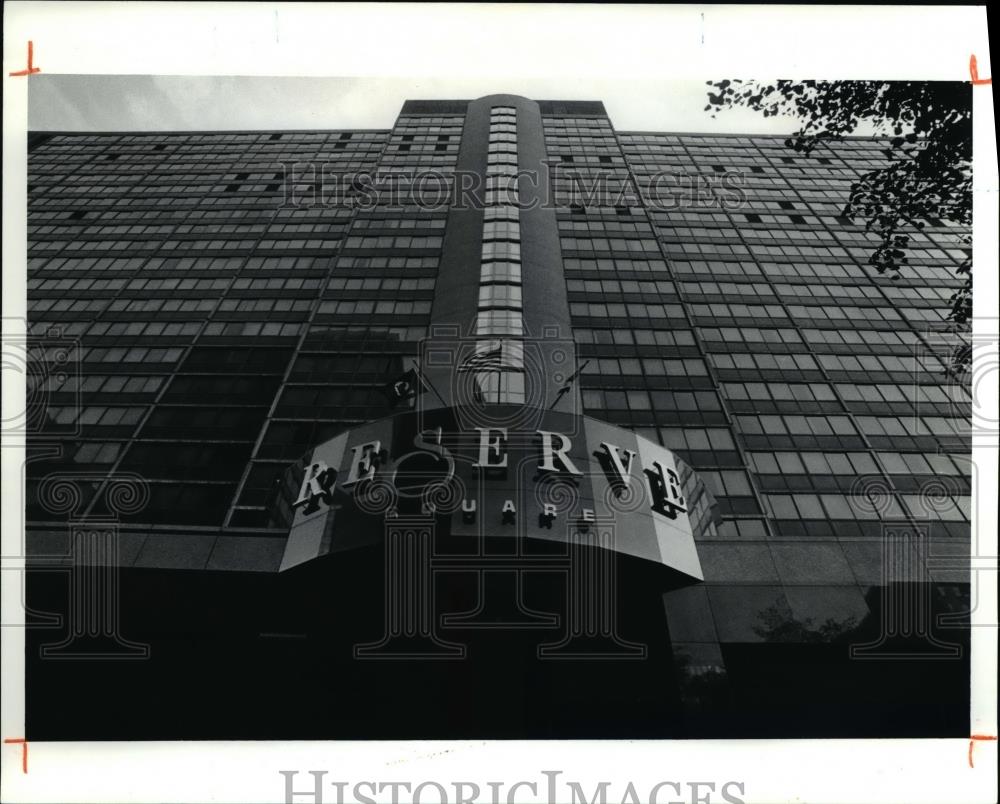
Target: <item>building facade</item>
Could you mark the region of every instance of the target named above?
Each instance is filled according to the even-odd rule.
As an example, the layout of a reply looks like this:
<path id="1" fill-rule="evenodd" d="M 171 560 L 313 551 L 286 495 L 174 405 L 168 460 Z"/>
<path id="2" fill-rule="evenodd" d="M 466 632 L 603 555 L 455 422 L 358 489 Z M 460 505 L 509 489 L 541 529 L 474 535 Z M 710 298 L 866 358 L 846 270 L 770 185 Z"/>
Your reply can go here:
<path id="1" fill-rule="evenodd" d="M 908 267 L 894 280 L 866 265 L 874 238 L 841 214 L 852 180 L 885 162 L 879 141 L 847 139 L 798 155 L 777 137 L 616 131 L 601 103 L 491 96 L 473 101 L 407 101 L 391 131 L 39 134 L 29 137 L 29 347 L 31 355 L 26 486 L 29 739 L 546 737 L 937 736 L 968 735 L 968 635 L 971 493 L 969 389 L 946 372 L 956 339 L 943 320 L 964 253 L 960 232 L 937 220 L 913 233 Z"/>

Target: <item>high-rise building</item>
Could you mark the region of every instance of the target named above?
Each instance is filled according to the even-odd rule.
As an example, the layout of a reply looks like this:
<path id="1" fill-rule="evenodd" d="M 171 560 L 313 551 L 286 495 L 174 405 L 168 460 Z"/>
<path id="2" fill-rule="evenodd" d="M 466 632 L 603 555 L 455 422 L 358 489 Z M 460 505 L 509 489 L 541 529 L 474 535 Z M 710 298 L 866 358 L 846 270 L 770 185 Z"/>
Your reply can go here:
<path id="1" fill-rule="evenodd" d="M 407 101 L 391 131 L 39 133 L 29 137 L 29 323 L 32 380 L 27 428 L 27 735 L 29 739 L 816 736 L 967 735 L 971 394 L 947 371 L 955 341 L 944 320 L 964 251 L 962 232 L 937 220 L 910 234 L 909 266 L 897 277 L 881 276 L 866 263 L 876 239 L 841 213 L 853 179 L 885 163 L 884 143 L 862 138 L 823 143 L 808 157 L 786 148 L 781 137 L 616 131 L 602 104 L 496 95 L 472 101 Z"/>

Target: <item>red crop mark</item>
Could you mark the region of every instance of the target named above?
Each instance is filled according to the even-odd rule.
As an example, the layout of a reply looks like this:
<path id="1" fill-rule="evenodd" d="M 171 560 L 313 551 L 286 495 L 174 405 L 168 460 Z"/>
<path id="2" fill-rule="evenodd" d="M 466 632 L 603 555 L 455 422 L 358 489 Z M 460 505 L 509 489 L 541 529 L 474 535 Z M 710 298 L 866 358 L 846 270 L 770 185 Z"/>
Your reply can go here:
<path id="1" fill-rule="evenodd" d="M 29 40 L 28 43 L 28 49 L 27 68 L 24 70 L 8 73 L 12 77 L 25 76 L 40 72 L 40 68 L 33 66 L 33 41 Z"/>
<path id="2" fill-rule="evenodd" d="M 970 71 L 971 81 L 972 85 L 978 85 L 991 84 L 993 79 L 989 78 L 979 79 L 977 60 L 974 54 L 970 56 L 970 63 L 969 67 Z"/>
<path id="3" fill-rule="evenodd" d="M 28 741 L 24 738 L 8 738 L 3 740 L 5 744 L 22 744 L 22 772 L 27 774 L 28 770 Z"/>
<path id="4" fill-rule="evenodd" d="M 973 760 L 973 749 L 976 741 L 996 741 L 998 736 L 982 735 L 971 735 L 970 737 L 968 753 L 968 761 L 970 768 L 974 767 Z"/>

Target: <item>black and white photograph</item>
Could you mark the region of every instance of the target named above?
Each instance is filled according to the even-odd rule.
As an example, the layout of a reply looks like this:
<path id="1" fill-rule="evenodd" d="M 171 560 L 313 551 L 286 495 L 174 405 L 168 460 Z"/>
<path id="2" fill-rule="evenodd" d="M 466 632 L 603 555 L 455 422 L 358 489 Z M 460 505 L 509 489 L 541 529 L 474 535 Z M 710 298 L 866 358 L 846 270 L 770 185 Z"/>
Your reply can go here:
<path id="1" fill-rule="evenodd" d="M 289 69 L 199 69 L 197 42 L 178 42 L 186 69 L 47 70 L 44 40 L 4 38 L 5 88 L 21 92 L 18 121 L 5 107 L 4 316 L 4 401 L 4 649 L 4 699 L 4 801 L 206 800 L 150 781 L 98 791 L 44 782 L 46 750 L 144 751 L 312 745 L 326 761 L 258 753 L 233 799 L 215 777 L 213 801 L 550 802 L 991 801 L 995 796 L 997 368 L 996 160 L 988 50 L 966 52 L 951 72 L 763 70 L 730 59 L 688 70 L 626 63 L 616 75 L 545 70 L 546 56 L 511 45 L 511 75 L 466 70 L 360 75 L 312 51 L 312 74 L 299 73 L 294 36 L 334 48 L 366 19 L 372 56 L 401 46 L 417 3 L 294 9 L 233 3 L 231 28 L 204 34 L 247 58 L 265 26 Z M 891 746 L 905 740 L 915 752 L 940 744 L 965 788 L 907 778 L 874 790 L 859 779 L 767 789 L 727 763 L 689 774 L 678 752 L 815 750 L 808 761 L 832 771 L 821 746 Z M 429 7 L 424 45 L 483 36 L 483 63 L 504 55 L 472 17 L 533 30 L 612 13 L 612 6 L 458 6 Z M 620 7 L 623 31 L 648 21 L 695 43 L 761 7 Z M 392 764 L 386 751 L 459 752 L 470 745 L 523 751 L 502 773 Z M 127 6 L 167 6 L 182 31 L 189 4 L 95 3 L 67 12 L 63 37 Z M 576 746 L 607 767 L 591 777 L 554 757 Z M 354 749 L 385 760 L 353 767 L 337 753 Z M 573 43 L 577 59 L 621 39 Z M 50 4 L 11 3 L 27 20 Z M 303 24 L 322 11 L 326 36 Z M 647 773 L 626 770 L 633 749 Z M 241 10 L 251 33 L 239 44 Z"/>

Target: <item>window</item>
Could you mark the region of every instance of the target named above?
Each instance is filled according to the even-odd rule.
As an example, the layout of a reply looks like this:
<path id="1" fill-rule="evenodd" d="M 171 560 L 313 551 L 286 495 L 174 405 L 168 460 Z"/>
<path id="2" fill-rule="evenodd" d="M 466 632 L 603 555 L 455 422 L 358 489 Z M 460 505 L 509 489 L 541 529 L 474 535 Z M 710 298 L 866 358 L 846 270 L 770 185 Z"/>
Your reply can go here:
<path id="1" fill-rule="evenodd" d="M 480 308 L 499 308 L 506 307 L 520 309 L 521 305 L 521 290 L 519 286 L 504 284 L 484 284 L 480 286 L 479 303 Z"/>

